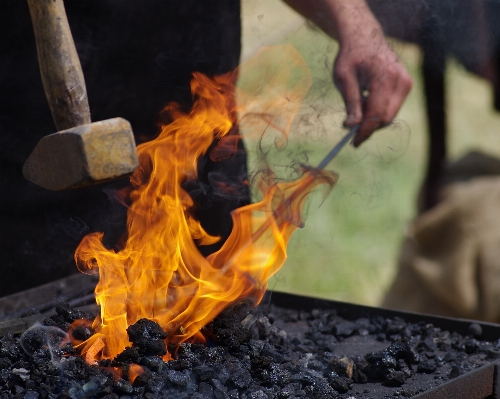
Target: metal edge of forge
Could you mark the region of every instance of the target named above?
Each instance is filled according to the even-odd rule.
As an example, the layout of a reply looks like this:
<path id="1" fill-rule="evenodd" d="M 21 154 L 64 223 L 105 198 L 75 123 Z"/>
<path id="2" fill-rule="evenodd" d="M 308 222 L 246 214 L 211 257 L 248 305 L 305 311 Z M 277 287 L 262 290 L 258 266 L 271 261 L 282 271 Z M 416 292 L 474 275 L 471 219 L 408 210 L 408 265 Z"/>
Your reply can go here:
<path id="1" fill-rule="evenodd" d="M 304 296 L 280 292 L 267 291 L 262 302 L 272 304 L 284 308 L 308 311 L 315 309 L 326 310 L 335 310 L 338 315 L 348 320 L 353 320 L 363 317 L 373 317 L 380 316 L 386 318 L 400 317 L 407 322 L 417 323 L 424 321 L 437 327 L 464 335 L 468 335 L 468 328 L 472 322 L 478 324 L 484 329 L 480 340 L 493 341 L 500 339 L 500 324 L 464 319 L 437 316 L 413 312 L 407 312 L 383 308 L 367 306 L 332 300 Z M 500 360 L 492 360 L 492 362 L 412 397 L 416 399 L 500 399 L 500 383 L 499 379 L 500 369 Z"/>
<path id="2" fill-rule="evenodd" d="M 335 310 L 338 315 L 349 321 L 363 317 L 375 317 L 380 316 L 386 318 L 400 317 L 408 322 L 416 323 L 424 321 L 442 329 L 456 332 L 464 335 L 468 334 L 467 329 L 471 323 L 477 323 L 483 328 L 482 340 L 494 341 L 500 339 L 500 324 L 489 323 L 480 321 L 436 316 L 412 312 L 407 312 L 325 299 L 272 291 L 268 291 L 260 305 L 272 304 L 284 308 L 307 311 L 314 309 Z M 492 362 L 431 389 L 414 396 L 415 399 L 454 399 L 458 398 L 471 399 L 500 399 L 500 383 L 499 379 L 500 369 L 500 359 Z M 54 312 L 50 312 L 21 318 L 7 320 L 0 322 L 0 337 L 10 333 L 15 334 L 24 332 L 35 323 L 41 321 Z M 47 292 L 60 294 L 60 287 L 72 287 L 82 281 L 82 277 L 70 276 L 67 283 L 64 279 L 29 290 L 29 297 L 33 299 L 44 297 Z M 18 293 L 0 299 L 0 309 L 4 309 L 4 301 L 9 304 L 14 299 L 22 297 L 23 293 Z"/>
<path id="3" fill-rule="evenodd" d="M 38 311 L 38 313 L 44 313 L 44 309 L 39 306 L 42 305 L 65 301 L 76 298 L 89 291 L 93 292 L 98 280 L 98 275 L 88 275 L 80 273 L 76 273 L 69 276 L 32 288 L 6 296 L 0 298 L 0 323 L 4 323 L 10 319 L 17 318 L 21 318 L 22 313 L 33 309 Z"/>

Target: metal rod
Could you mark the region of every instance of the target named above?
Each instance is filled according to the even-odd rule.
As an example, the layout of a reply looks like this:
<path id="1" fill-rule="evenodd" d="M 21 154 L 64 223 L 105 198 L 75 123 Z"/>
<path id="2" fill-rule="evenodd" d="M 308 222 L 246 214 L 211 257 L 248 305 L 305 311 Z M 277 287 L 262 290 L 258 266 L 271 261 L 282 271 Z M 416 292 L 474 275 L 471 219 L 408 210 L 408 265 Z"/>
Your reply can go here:
<path id="1" fill-rule="evenodd" d="M 221 271 L 225 271 L 229 269 L 238 255 L 242 250 L 256 241 L 268 228 L 272 226 L 273 222 L 278 220 L 290 205 L 292 201 L 291 195 L 290 197 L 284 199 L 254 233 L 245 245 L 234 255 L 227 261 Z M 360 126 L 355 126 L 349 130 L 349 131 L 340 141 L 325 157 L 320 163 L 317 168 L 319 170 L 324 169 L 328 164 L 338 153 L 343 147 L 357 132 Z M 302 186 L 295 190 L 295 194 L 299 190 L 304 190 L 314 182 L 315 178 L 315 174 L 310 174 Z"/>
<path id="2" fill-rule="evenodd" d="M 286 208 L 290 206 L 291 201 L 291 197 L 288 197 L 278 205 L 271 215 L 252 235 L 252 242 L 255 242 L 264 232 L 268 228 L 272 225 L 272 221 L 278 219 L 285 210 Z M 320 170 L 325 168 L 328 164 L 338 153 L 343 147 L 346 143 L 350 141 L 352 137 L 354 137 L 358 130 L 360 126 L 354 126 L 349 131 L 341 140 L 325 157 L 316 168 Z M 315 177 L 312 173 L 308 178 L 307 182 L 299 189 L 303 190 L 314 182 Z"/>
<path id="3" fill-rule="evenodd" d="M 357 126 L 351 128 L 348 132 L 341 140 L 325 157 L 320 163 L 317 168 L 318 169 L 324 169 L 328 164 L 337 154 L 343 147 L 347 142 L 348 142 L 355 136 L 359 129 L 359 128 L 358 124 Z"/>
<path id="4" fill-rule="evenodd" d="M 243 248 L 253 243 L 272 225 L 273 221 L 279 219 L 284 211 L 290 206 L 292 199 L 293 198 L 289 197 L 283 200 L 261 226 L 253 233 L 251 238 Z M 324 169 L 338 153 L 347 142 L 358 132 L 359 126 L 356 126 L 351 128 L 338 144 L 332 149 L 320 163 L 316 169 Z M 307 177 L 307 181 L 297 190 L 304 190 L 314 182 L 315 176 L 311 174 Z M 225 263 L 224 269 L 229 268 L 233 261 L 236 256 L 236 254 Z M 242 249 L 240 249 L 239 254 Z"/>

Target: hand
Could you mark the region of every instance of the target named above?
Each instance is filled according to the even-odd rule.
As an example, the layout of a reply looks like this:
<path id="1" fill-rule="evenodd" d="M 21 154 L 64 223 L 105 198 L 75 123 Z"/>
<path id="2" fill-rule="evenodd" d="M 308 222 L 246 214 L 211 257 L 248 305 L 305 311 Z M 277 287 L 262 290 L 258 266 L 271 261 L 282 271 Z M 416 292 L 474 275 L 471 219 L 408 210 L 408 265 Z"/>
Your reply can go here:
<path id="1" fill-rule="evenodd" d="M 412 87 L 412 79 L 385 40 L 382 28 L 364 0 L 284 0 L 294 9 L 315 23 L 328 34 L 339 41 L 340 49 L 334 68 L 334 80 L 339 88 L 346 104 L 347 114 L 345 125 L 349 127 L 361 125 L 353 145 L 358 146 L 364 141 L 377 129 L 391 123 Z"/>
<path id="2" fill-rule="evenodd" d="M 412 86 L 412 80 L 398 58 L 390 48 L 386 41 L 381 28 L 376 24 L 365 24 L 361 29 L 357 29 L 351 34 L 343 32 L 339 53 L 335 62 L 334 71 L 334 80 L 342 94 L 346 105 L 347 115 L 345 126 L 349 127 L 360 125 L 359 131 L 354 140 L 353 144 L 357 147 L 364 141 L 377 129 L 389 125 L 396 115 Z M 356 28 L 350 25 L 349 29 Z"/>

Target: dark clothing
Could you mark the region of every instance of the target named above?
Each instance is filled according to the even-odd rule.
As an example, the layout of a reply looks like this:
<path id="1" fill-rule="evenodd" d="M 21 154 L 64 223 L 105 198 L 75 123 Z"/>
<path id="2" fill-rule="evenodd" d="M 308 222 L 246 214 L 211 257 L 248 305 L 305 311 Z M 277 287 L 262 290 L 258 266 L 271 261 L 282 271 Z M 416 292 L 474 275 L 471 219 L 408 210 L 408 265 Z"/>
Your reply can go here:
<path id="1" fill-rule="evenodd" d="M 152 138 L 156 135 L 159 111 L 170 101 L 178 102 L 187 110 L 192 102 L 189 86 L 192 72 L 197 71 L 210 75 L 226 73 L 237 67 L 240 53 L 240 0 L 65 0 L 65 7 L 85 76 L 92 119 L 96 121 L 119 116 L 130 121 L 138 143 Z M 123 232 L 125 209 L 112 200 L 112 189 L 127 184 L 127 180 L 85 189 L 57 192 L 50 192 L 25 180 L 21 171 L 23 164 L 42 136 L 56 132 L 42 86 L 31 20 L 26 0 L 1 0 L 0 5 L 0 52 L 2 59 L 0 66 L 0 182 L 2 192 L 0 196 L 0 261 L 2 276 L 0 280 L 0 296 L 60 278 L 77 270 L 71 257 L 82 236 L 93 231 L 104 231 L 106 245 L 112 245 Z M 210 184 L 210 172 L 216 171 L 217 178 L 239 183 L 246 170 L 244 151 L 239 151 L 237 156 L 217 165 L 206 159 L 200 161 L 200 176 L 197 184 L 204 188 L 198 196 L 198 215 L 209 233 L 227 236 L 231 228 L 229 212 L 236 207 L 248 202 L 248 192 L 243 186 L 239 200 L 219 197 Z"/>

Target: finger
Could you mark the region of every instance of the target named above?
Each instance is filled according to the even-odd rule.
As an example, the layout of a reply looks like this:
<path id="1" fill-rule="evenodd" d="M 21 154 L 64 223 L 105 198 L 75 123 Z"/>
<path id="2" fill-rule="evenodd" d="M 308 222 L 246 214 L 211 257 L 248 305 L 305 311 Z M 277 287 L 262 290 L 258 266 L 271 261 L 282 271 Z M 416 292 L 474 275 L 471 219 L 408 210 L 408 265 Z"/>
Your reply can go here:
<path id="1" fill-rule="evenodd" d="M 344 123 L 345 126 L 350 127 L 357 125 L 362 121 L 362 98 L 358 81 L 356 74 L 356 68 L 343 66 L 339 63 L 335 65 L 334 80 L 342 95 L 346 106 L 347 116 L 346 120 Z"/>
<path id="2" fill-rule="evenodd" d="M 356 147 L 369 138 L 374 131 L 388 122 L 385 119 L 386 110 L 388 106 L 391 93 L 377 80 L 373 79 L 371 80 L 369 94 L 365 101 L 362 121 L 358 132 L 352 144 Z"/>
<path id="3" fill-rule="evenodd" d="M 397 85 L 394 91 L 389 100 L 385 114 L 383 119 L 387 121 L 386 123 L 388 123 L 394 119 L 411 89 L 413 84 L 413 82 L 409 74 L 408 75 L 406 72 L 397 79 Z"/>
<path id="4" fill-rule="evenodd" d="M 382 126 L 379 117 L 372 117 L 370 118 L 364 118 L 359 130 L 354 139 L 353 142 L 354 147 L 358 147 L 360 145 L 370 137 L 374 131 Z"/>
<path id="5" fill-rule="evenodd" d="M 359 131 L 358 137 L 354 141 L 354 145 L 358 146 L 364 141 L 369 138 L 375 130 L 389 125 L 396 116 L 413 85 L 413 81 L 405 69 L 401 66 L 387 75 L 382 79 L 372 79 L 370 95 L 365 105 L 363 121 Z"/>

